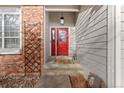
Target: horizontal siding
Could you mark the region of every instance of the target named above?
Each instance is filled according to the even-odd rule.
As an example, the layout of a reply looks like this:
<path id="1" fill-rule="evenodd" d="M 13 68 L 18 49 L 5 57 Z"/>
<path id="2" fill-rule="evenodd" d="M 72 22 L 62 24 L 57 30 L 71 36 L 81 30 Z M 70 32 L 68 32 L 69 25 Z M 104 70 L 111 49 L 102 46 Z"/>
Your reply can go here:
<path id="1" fill-rule="evenodd" d="M 122 31 L 121 34 L 122 32 L 121 36 L 121 40 L 122 38 L 121 43 L 121 49 L 124 50 L 124 39 L 123 41 L 124 37 L 124 33 Z M 123 38 L 122 36 L 123 34 Z"/>
<path id="2" fill-rule="evenodd" d="M 124 21 L 121 21 L 121 31 L 124 32 Z M 123 19 L 124 19 L 124 18 L 123 17 Z"/>
<path id="3" fill-rule="evenodd" d="M 85 8 L 85 10 L 83 10 L 84 6 L 79 14 L 78 19 L 76 23 L 76 49 L 78 58 L 81 63 L 82 63 L 84 70 L 85 75 L 86 75 L 90 72 L 92 72 L 99 76 L 101 78 L 106 82 L 106 70 L 107 50 L 107 6 L 93 6 L 89 8 Z M 86 70 L 87 68 L 87 72 Z"/>
<path id="4" fill-rule="evenodd" d="M 121 49 L 121 57 L 123 61 L 124 58 L 124 49 Z"/>
<path id="5" fill-rule="evenodd" d="M 121 12 L 124 12 L 124 6 L 121 6 Z"/>

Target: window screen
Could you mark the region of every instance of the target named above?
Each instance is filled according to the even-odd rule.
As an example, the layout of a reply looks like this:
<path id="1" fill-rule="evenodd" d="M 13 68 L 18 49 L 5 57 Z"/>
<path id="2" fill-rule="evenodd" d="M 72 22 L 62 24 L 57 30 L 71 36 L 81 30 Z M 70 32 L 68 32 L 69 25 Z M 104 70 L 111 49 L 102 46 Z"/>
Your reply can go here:
<path id="1" fill-rule="evenodd" d="M 2 9 L 0 6 L 0 48 L 4 50 L 8 49 L 12 50 L 10 49 L 19 49 L 20 47 L 20 13 L 19 8 L 5 7 L 6 8 L 2 7 Z"/>
<path id="2" fill-rule="evenodd" d="M 5 37 L 8 37 L 19 36 L 20 27 L 19 24 L 19 15 L 11 14 L 8 14 L 4 15 L 4 33 Z"/>
<path id="3" fill-rule="evenodd" d="M 5 39 L 4 43 L 5 41 L 4 45 L 5 43 L 5 48 L 19 48 L 20 44 L 19 40 L 20 34 L 19 35 L 20 31 L 20 28 L 19 15 L 15 14 L 8 14 L 4 15 L 4 35 Z"/>
<path id="4" fill-rule="evenodd" d="M 19 40 L 20 42 L 19 38 L 5 38 L 5 48 L 19 48 L 20 45 L 19 42 L 20 44 Z"/>

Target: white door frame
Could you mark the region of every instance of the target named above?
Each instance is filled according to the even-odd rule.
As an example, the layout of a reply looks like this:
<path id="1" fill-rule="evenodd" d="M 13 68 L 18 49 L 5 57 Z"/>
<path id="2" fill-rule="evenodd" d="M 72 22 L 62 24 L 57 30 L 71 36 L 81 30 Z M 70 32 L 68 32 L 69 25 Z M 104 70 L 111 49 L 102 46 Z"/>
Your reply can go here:
<path id="1" fill-rule="evenodd" d="M 108 26 L 107 30 L 108 28 L 107 32 L 108 30 L 107 40 L 108 38 L 107 42 L 108 40 L 107 47 L 107 78 L 106 76 L 107 80 L 107 87 L 115 87 L 115 61 L 116 63 L 115 58 L 115 52 L 116 54 L 115 47 L 115 33 L 116 35 L 115 31 L 116 32 L 115 28 L 116 30 L 115 26 L 116 28 L 115 17 L 115 6 L 111 5 L 108 5 L 108 9 L 107 13 L 108 17 L 107 20 L 108 18 L 107 22 L 108 20 Z"/>

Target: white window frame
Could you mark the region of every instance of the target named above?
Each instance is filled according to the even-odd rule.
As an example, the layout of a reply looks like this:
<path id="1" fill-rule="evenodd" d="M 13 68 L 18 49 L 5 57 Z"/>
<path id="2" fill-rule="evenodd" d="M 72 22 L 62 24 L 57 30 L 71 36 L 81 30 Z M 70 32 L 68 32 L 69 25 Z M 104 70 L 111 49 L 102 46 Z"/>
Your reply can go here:
<path id="1" fill-rule="evenodd" d="M 0 54 L 20 54 L 21 44 L 21 10 L 18 6 L 19 10 L 19 12 L 0 12 L 0 15 L 2 15 L 2 48 L 0 48 Z M 15 36 L 14 38 L 19 38 L 20 39 L 20 43 L 19 41 L 20 45 L 19 48 L 5 48 L 4 45 L 5 41 L 4 43 L 5 36 L 4 38 L 4 15 L 6 14 L 18 14 L 20 18 L 19 19 L 20 23 L 19 27 L 20 25 L 20 32 L 19 30 L 20 35 L 17 37 Z M 8 8 L 9 8 L 9 7 L 8 6 Z M 15 6 L 15 8 L 16 8 L 16 7 Z"/>

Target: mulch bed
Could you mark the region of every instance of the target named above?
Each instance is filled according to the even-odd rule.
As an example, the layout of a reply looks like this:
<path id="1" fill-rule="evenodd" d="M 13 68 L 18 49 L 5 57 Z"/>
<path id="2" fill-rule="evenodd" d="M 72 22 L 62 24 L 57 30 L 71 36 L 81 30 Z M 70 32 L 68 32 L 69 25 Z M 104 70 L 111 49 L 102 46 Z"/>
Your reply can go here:
<path id="1" fill-rule="evenodd" d="M 24 76 L 22 77 L 15 77 L 11 76 L 13 77 L 7 76 L 3 76 L 5 77 L 0 77 L 0 87 L 3 88 L 34 88 L 35 86 L 38 82 L 40 78 L 38 77 L 33 77 L 35 76 L 31 77 Z"/>

